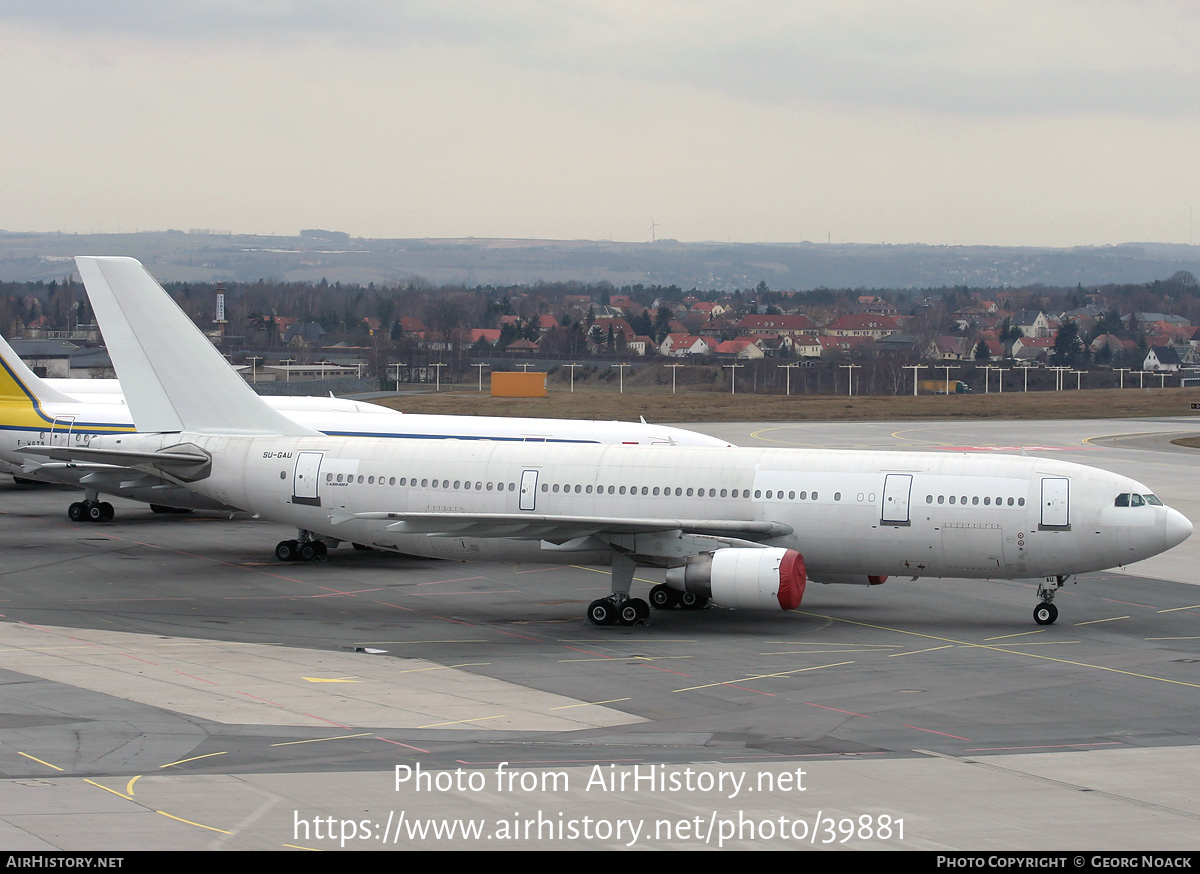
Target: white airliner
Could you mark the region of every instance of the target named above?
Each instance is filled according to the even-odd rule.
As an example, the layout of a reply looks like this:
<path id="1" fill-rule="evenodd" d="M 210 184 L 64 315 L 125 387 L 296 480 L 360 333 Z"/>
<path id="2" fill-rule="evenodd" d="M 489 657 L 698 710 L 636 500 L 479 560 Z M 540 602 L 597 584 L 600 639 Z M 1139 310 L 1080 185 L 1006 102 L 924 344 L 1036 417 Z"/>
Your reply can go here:
<path id="1" fill-rule="evenodd" d="M 228 511 L 236 509 L 154 474 L 111 465 L 55 462 L 40 464 L 17 450 L 30 445 L 85 445 L 98 435 L 133 432 L 134 424 L 117 380 L 97 380 L 105 391 L 87 392 L 89 380 L 46 381 L 35 375 L 0 336 L 0 470 L 21 479 L 77 485 L 85 489 L 85 500 L 72 503 L 67 513 L 74 521 L 110 521 L 115 513 L 111 504 L 98 498 L 104 493 L 147 503 L 157 512 L 194 509 Z M 729 446 L 728 442 L 683 429 L 626 422 L 407 414 L 365 402 L 339 398 L 278 396 L 263 398 L 265 404 L 313 430 L 328 434 L 361 435 L 393 439 L 499 440 L 504 441 Z"/>
<path id="2" fill-rule="evenodd" d="M 792 609 L 799 604 L 807 581 L 879 583 L 889 576 L 1042 579 L 1034 620 L 1049 625 L 1058 615 L 1052 596 L 1074 574 L 1124 565 L 1165 551 L 1190 536 L 1192 524 L 1133 479 L 1094 468 L 1041 458 L 931 453 L 487 443 L 407 442 L 320 434 L 264 406 L 140 265 L 130 258 L 77 258 L 141 434 L 95 437 L 87 447 L 39 447 L 26 450 L 41 456 L 116 464 L 162 474 L 208 497 L 296 527 L 300 538 L 276 546 L 281 559 L 344 540 L 425 556 L 484 560 L 611 563 L 612 595 L 590 603 L 587 617 L 598 624 L 639 622 L 650 613 L 646 601 L 629 595 L 636 566 L 668 567 L 667 582 L 650 590 L 650 601 L 659 607 L 703 605 L 708 599 L 730 607 Z"/>

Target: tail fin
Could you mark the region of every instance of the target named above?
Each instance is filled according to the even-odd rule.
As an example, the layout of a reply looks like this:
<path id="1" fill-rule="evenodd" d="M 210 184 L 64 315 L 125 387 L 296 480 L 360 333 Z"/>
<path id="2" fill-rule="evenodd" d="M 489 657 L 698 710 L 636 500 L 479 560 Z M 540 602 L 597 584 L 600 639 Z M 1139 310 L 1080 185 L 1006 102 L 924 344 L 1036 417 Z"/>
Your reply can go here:
<path id="1" fill-rule="evenodd" d="M 39 408 L 41 403 L 72 403 L 77 401 L 50 386 L 30 370 L 8 343 L 0 336 L 0 403 L 30 403 Z"/>
<path id="2" fill-rule="evenodd" d="M 288 419 L 265 404 L 233 369 L 138 261 L 131 258 L 79 256 L 75 259 L 139 432 L 187 431 L 225 434 L 311 436 L 318 434 Z"/>

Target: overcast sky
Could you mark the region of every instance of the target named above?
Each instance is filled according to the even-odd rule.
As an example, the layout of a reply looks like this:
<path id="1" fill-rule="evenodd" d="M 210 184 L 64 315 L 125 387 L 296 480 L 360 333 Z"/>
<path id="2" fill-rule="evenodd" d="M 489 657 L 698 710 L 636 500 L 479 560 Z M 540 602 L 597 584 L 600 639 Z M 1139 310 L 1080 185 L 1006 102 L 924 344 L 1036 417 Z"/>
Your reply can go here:
<path id="1" fill-rule="evenodd" d="M 1139 241 L 1200 242 L 1200 5 L 1190 0 L 1045 0 L 872 2 L 845 0 L 636 2 L 621 0 L 431 0 L 0 0 L 0 227 L 9 230 L 117 231 L 204 228 L 289 235 L 314 226 L 370 237 L 525 237 L 648 240 L 652 216 L 659 236 L 687 240 L 863 242 L 1064 246 Z"/>

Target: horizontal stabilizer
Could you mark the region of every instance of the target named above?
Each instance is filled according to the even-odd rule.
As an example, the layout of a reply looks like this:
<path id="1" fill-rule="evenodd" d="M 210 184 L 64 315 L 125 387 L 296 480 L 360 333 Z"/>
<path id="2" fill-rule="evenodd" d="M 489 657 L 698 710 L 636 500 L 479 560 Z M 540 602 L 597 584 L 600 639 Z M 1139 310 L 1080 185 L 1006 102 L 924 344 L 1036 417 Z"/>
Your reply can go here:
<path id="1" fill-rule="evenodd" d="M 211 461 L 210 455 L 199 450 L 175 446 L 174 451 L 145 452 L 81 447 L 30 446 L 19 449 L 21 453 L 63 461 L 110 465 L 134 469 L 149 469 L 169 474 L 178 479 L 193 481 L 207 476 Z"/>

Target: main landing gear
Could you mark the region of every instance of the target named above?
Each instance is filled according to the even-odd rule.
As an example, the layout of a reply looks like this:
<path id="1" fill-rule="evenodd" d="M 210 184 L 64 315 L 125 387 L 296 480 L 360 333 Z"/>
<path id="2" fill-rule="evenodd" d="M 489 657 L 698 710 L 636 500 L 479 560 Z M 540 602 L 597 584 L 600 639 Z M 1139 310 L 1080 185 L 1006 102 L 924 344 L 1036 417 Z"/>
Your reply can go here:
<path id="1" fill-rule="evenodd" d="M 668 609 L 681 608 L 687 610 L 695 610 L 704 608 L 709 604 L 709 597 L 688 592 L 681 592 L 662 584 L 653 587 L 649 594 L 650 604 L 657 609 Z"/>
<path id="2" fill-rule="evenodd" d="M 669 609 L 680 608 L 689 610 L 700 609 L 708 605 L 709 599 L 705 596 L 677 591 L 663 584 L 654 586 L 649 592 L 649 601 L 630 596 L 630 590 L 636 568 L 635 560 L 625 553 L 614 552 L 612 560 L 612 595 L 592 601 L 587 610 L 587 621 L 598 626 L 618 625 L 627 626 L 648 624 L 652 605 L 656 609 Z"/>
<path id="3" fill-rule="evenodd" d="M 70 504 L 68 511 L 68 518 L 74 522 L 109 522 L 115 517 L 115 509 L 111 503 L 90 499 Z"/>
<path id="4" fill-rule="evenodd" d="M 327 545 L 323 541 L 311 538 L 309 531 L 299 531 L 300 539 L 279 541 L 275 549 L 275 557 L 282 561 L 301 561 L 305 562 L 320 561 L 325 561 L 327 556 Z"/>
<path id="5" fill-rule="evenodd" d="M 614 595 L 594 601 L 589 605 L 587 619 L 595 625 L 604 626 L 616 624 L 627 626 L 647 623 L 650 615 L 650 607 L 644 599 L 627 597 L 620 600 Z"/>
<path id="6" fill-rule="evenodd" d="M 595 625 L 604 626 L 619 624 L 625 626 L 648 623 L 650 608 L 644 599 L 630 597 L 629 593 L 636 567 L 635 561 L 627 554 L 620 552 L 614 552 L 612 560 L 611 582 L 613 591 L 610 596 L 593 601 L 589 606 L 587 612 L 587 621 Z"/>
<path id="7" fill-rule="evenodd" d="M 1034 610 L 1034 620 L 1039 625 L 1052 625 L 1058 617 L 1058 610 L 1053 601 L 1056 593 L 1069 580 L 1073 580 L 1073 575 L 1060 575 L 1052 577 L 1046 577 L 1039 586 L 1037 592 L 1040 602 Z"/>

